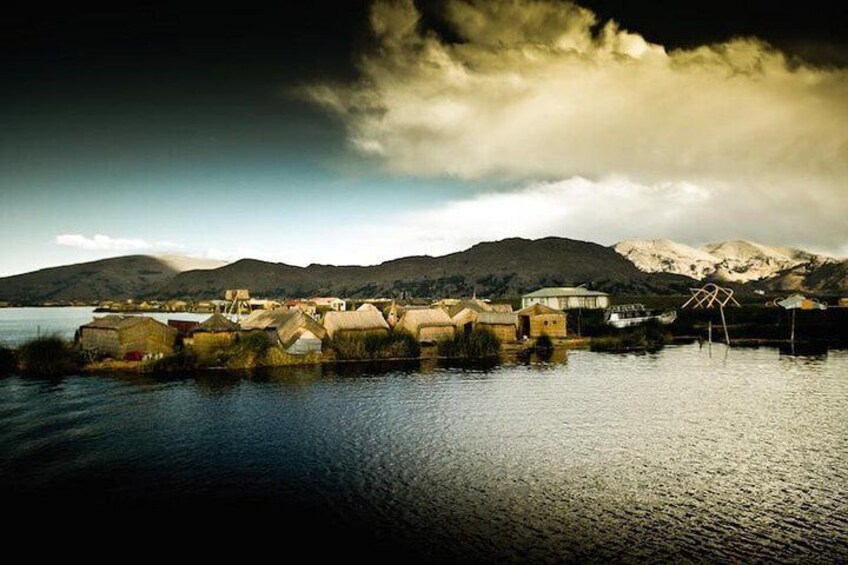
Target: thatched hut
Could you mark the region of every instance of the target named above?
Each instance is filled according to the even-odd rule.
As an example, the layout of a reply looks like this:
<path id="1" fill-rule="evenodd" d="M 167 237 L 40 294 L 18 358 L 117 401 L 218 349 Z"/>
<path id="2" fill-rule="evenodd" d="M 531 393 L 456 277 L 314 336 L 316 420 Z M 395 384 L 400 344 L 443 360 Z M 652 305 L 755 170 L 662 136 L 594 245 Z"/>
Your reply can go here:
<path id="1" fill-rule="evenodd" d="M 567 335 L 567 318 L 565 313 L 541 304 L 536 303 L 521 310 L 517 313 L 519 318 L 519 335 L 531 338 L 537 338 L 545 335 L 552 338 L 565 338 Z"/>
<path id="2" fill-rule="evenodd" d="M 456 327 L 457 331 L 461 331 L 467 334 L 476 329 L 484 329 L 496 335 L 501 342 L 514 342 L 516 339 L 516 333 L 518 326 L 518 318 L 517 314 L 509 312 L 479 311 L 469 308 L 465 308 L 453 317 L 452 321 Z"/>
<path id="3" fill-rule="evenodd" d="M 177 330 L 152 318 L 143 316 L 126 316 L 113 314 L 98 318 L 80 328 L 79 333 L 79 343 L 82 350 L 93 354 L 106 356 L 114 359 L 141 358 L 151 355 L 168 355 L 173 353 L 178 334 Z"/>
<path id="4" fill-rule="evenodd" d="M 239 326 L 221 314 L 217 312 L 193 328 L 190 333 L 192 347 L 200 359 L 204 361 L 214 359 L 218 352 L 232 345 L 238 337 Z"/>
<path id="5" fill-rule="evenodd" d="M 373 312 L 380 312 L 380 311 L 374 304 L 370 303 L 362 303 L 355 311 L 362 312 L 368 311 Z"/>
<path id="6" fill-rule="evenodd" d="M 407 309 L 395 327 L 396 330 L 405 331 L 411 334 L 420 342 L 428 343 L 451 340 L 455 333 L 454 323 L 445 311 L 441 309 L 427 308 L 423 309 Z"/>
<path id="7" fill-rule="evenodd" d="M 264 331 L 269 334 L 273 342 L 281 347 L 286 353 L 298 355 L 321 352 L 323 339 L 327 330 L 309 316 L 298 310 L 258 310 L 251 313 L 241 324 L 242 330 L 247 331 Z"/>
<path id="8" fill-rule="evenodd" d="M 492 310 L 491 306 L 486 302 L 482 300 L 474 298 L 468 299 L 461 299 L 453 301 L 453 303 L 447 303 L 446 306 L 442 307 L 448 314 L 452 318 L 461 312 L 466 309 L 477 312 L 491 312 Z"/>
<path id="9" fill-rule="evenodd" d="M 477 320 L 476 329 L 480 329 L 487 330 L 497 336 L 499 340 L 503 343 L 515 342 L 518 328 L 518 317 L 515 313 L 507 312 L 481 312 L 477 314 Z"/>
<path id="10" fill-rule="evenodd" d="M 385 335 L 390 331 L 390 327 L 380 312 L 376 310 L 334 312 L 329 312 L 324 316 L 323 324 L 328 336 L 332 339 L 339 337 L 346 337 L 372 335 Z"/>

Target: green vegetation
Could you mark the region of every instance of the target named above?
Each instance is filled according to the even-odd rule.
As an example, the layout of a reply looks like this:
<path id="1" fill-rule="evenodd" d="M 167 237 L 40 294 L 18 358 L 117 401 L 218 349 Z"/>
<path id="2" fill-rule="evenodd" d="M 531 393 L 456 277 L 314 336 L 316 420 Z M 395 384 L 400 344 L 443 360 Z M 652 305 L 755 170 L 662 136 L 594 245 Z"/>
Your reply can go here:
<path id="1" fill-rule="evenodd" d="M 453 340 L 439 343 L 439 355 L 452 358 L 485 358 L 498 356 L 500 351 L 500 341 L 491 331 L 480 329 L 474 329 L 471 333 L 465 334 L 461 332 L 456 335 Z"/>
<path id="2" fill-rule="evenodd" d="M 14 351 L 4 346 L 0 346 L 0 376 L 8 375 L 14 372 L 17 367 L 17 360 Z"/>
<path id="3" fill-rule="evenodd" d="M 228 348 L 221 351 L 217 357 L 215 364 L 224 365 L 234 368 L 238 368 L 257 367 L 263 365 L 266 357 L 274 345 L 272 340 L 268 334 L 264 332 L 257 331 L 241 334 L 236 342 Z"/>
<path id="4" fill-rule="evenodd" d="M 391 332 L 387 334 L 371 334 L 363 336 L 339 336 L 332 341 L 332 347 L 336 354 L 336 358 L 342 360 L 368 360 L 402 358 L 416 358 L 420 356 L 420 345 L 413 336 L 405 332 Z"/>
<path id="5" fill-rule="evenodd" d="M 258 355 L 264 355 L 273 345 L 271 338 L 266 332 L 249 332 L 248 333 L 240 335 L 237 342 L 238 347 L 245 351 L 249 351 Z"/>
<path id="6" fill-rule="evenodd" d="M 624 351 L 643 350 L 651 352 L 660 350 L 666 345 L 672 342 L 672 335 L 656 323 L 648 323 L 632 328 L 617 330 L 609 335 L 592 338 L 590 345 L 591 351 L 619 352 Z"/>
<path id="7" fill-rule="evenodd" d="M 181 349 L 173 354 L 154 361 L 150 367 L 151 371 L 155 373 L 174 373 L 189 372 L 197 369 L 198 365 L 198 360 L 196 354 L 192 351 L 188 349 Z"/>
<path id="8" fill-rule="evenodd" d="M 46 336 L 36 338 L 25 343 L 18 351 L 17 357 L 19 368 L 23 374 L 32 376 L 51 377 L 71 374 L 79 370 L 80 364 L 77 352 L 66 342 L 55 336 Z"/>

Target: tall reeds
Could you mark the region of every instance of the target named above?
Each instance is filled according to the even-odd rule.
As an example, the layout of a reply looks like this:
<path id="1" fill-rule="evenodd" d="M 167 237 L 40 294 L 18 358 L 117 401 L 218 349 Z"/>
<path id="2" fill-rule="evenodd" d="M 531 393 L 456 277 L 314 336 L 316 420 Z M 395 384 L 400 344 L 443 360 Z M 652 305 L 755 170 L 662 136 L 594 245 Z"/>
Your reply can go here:
<path id="1" fill-rule="evenodd" d="M 42 336 L 24 343 L 17 352 L 17 360 L 18 368 L 23 374 L 31 376 L 52 377 L 72 374 L 78 371 L 80 367 L 80 362 L 78 354 L 70 344 L 56 336 Z"/>
<path id="2" fill-rule="evenodd" d="M 413 336 L 405 332 L 391 332 L 386 334 L 349 335 L 337 336 L 332 340 L 331 344 L 336 354 L 336 358 L 342 360 L 368 360 L 402 358 L 416 358 L 420 356 L 420 345 Z"/>
<path id="3" fill-rule="evenodd" d="M 500 341 L 497 336 L 487 330 L 477 328 L 467 334 L 461 332 L 455 335 L 452 340 L 439 343 L 438 347 L 440 356 L 454 358 L 480 359 L 494 357 L 500 354 Z"/>

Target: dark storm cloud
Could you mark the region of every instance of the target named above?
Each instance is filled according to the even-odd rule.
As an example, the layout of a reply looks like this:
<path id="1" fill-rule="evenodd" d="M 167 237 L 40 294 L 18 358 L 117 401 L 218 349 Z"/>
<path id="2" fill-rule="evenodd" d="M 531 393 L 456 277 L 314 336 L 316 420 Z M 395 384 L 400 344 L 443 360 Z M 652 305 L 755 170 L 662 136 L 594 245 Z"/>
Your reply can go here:
<path id="1" fill-rule="evenodd" d="M 123 2 L 104 10 L 71 3 L 59 8 L 31 2 L 7 10 L 0 18 L 0 186 L 6 219 L 27 215 L 25 242 L 69 215 L 58 209 L 59 195 L 91 213 L 78 218 L 86 226 L 102 207 L 118 201 L 159 202 L 176 178 L 184 193 L 229 179 L 273 176 L 277 186 L 290 186 L 278 179 L 291 173 L 298 192 L 321 189 L 309 182 L 321 173 L 347 186 L 347 160 L 368 168 L 347 150 L 345 128 L 350 125 L 289 94 L 303 84 L 352 84 L 361 78 L 360 58 L 380 47 L 369 26 L 370 1 L 283 2 L 259 9 L 232 3 L 227 9 Z M 725 239 L 729 225 L 702 216 L 730 201 L 750 216 L 762 208 L 760 201 L 717 198 L 720 190 L 680 183 L 660 186 L 616 179 L 600 182 L 548 177 L 546 182 L 517 187 L 514 194 L 483 194 L 479 202 L 465 197 L 471 190 L 457 181 L 450 189 L 457 202 L 409 219 L 407 225 L 421 225 L 417 238 L 423 241 L 432 222 L 455 218 L 457 233 L 469 226 L 467 210 L 502 210 L 499 222 L 514 232 L 489 234 L 485 225 L 465 230 L 467 240 L 508 235 L 559 233 L 594 239 L 615 237 L 606 224 L 580 227 L 581 218 L 598 218 L 594 211 L 617 201 L 636 211 L 612 228 L 653 229 L 651 236 L 676 234 L 673 213 L 658 218 L 649 203 L 662 200 L 685 206 L 687 230 L 677 232 L 691 241 L 700 225 L 709 225 Z M 760 0 L 744 2 L 648 2 L 587 0 L 580 5 L 594 12 L 601 23 L 615 18 L 620 27 L 671 53 L 717 43 L 744 48 L 748 43 L 731 43 L 732 38 L 755 36 L 775 47 L 791 69 L 797 69 L 796 56 L 824 65 L 845 64 L 846 10 L 819 0 L 791 4 Z M 811 230 L 791 214 L 797 206 L 791 195 L 773 186 L 759 193 L 778 214 L 759 226 L 762 237 L 775 241 L 812 234 L 810 241 L 834 249 L 842 242 L 813 237 L 845 217 L 827 196 L 805 206 L 822 218 L 820 230 Z M 449 48 L 463 39 L 451 20 L 444 0 L 416 1 L 421 26 Z M 515 226 L 513 209 L 528 200 L 555 214 L 534 226 Z M 94 227 L 112 236 L 157 241 L 151 233 L 120 233 Z M 408 252 L 416 240 L 398 241 L 390 254 Z M 62 228 L 67 234 L 96 233 L 81 225 Z M 398 237 L 396 229 L 375 239 L 382 246 Z M 441 180 L 416 183 L 416 192 L 428 191 Z M 790 164 L 807 156 L 805 149 L 784 162 Z M 820 194 L 812 177 L 810 190 L 803 197 Z M 445 242 L 444 251 L 456 250 L 457 239 Z M 346 203 L 355 206 L 362 196 L 352 193 Z M 479 162 L 472 150 L 467 164 Z M 430 193 L 415 200 L 420 208 Z M 386 198 L 392 187 L 373 197 Z M 124 214 L 115 203 L 114 217 Z M 203 192 L 211 199 L 221 195 Z"/>
<path id="2" fill-rule="evenodd" d="M 836 250 L 845 246 L 848 164 L 848 70 L 798 61 L 758 37 L 737 37 L 718 43 L 673 48 L 648 41 L 638 30 L 628 30 L 613 20 L 603 20 L 580 4 L 550 0 L 446 0 L 440 13 L 458 40 L 448 40 L 424 27 L 420 9 L 409 0 L 374 2 L 370 23 L 378 45 L 362 54 L 359 81 L 318 83 L 307 93 L 345 120 L 354 149 L 377 158 L 391 171 L 406 175 L 450 176 L 479 181 L 508 178 L 523 186 L 510 201 L 499 195 L 472 202 L 491 221 L 499 210 L 538 209 L 540 201 L 560 214 L 549 221 L 572 235 L 576 230 L 628 235 L 628 230 L 658 229 L 658 215 L 646 216 L 643 209 L 662 211 L 670 219 L 662 235 L 693 240 L 719 239 L 744 229 L 765 241 L 803 237 L 808 244 Z M 590 213 L 613 201 L 629 205 L 602 216 Z M 579 176 L 597 182 L 594 192 Z M 535 184 L 540 178 L 559 182 Z"/>

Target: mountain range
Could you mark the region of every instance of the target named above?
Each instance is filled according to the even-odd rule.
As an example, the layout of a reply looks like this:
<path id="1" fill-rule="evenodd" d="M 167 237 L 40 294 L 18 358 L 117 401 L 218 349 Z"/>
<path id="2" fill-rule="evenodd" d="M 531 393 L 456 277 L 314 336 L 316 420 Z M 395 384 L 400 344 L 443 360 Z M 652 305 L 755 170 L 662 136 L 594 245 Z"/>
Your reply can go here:
<path id="1" fill-rule="evenodd" d="M 617 243 L 612 247 L 644 272 L 681 274 L 699 280 L 710 280 L 739 283 L 752 283 L 759 287 L 777 290 L 842 290 L 846 288 L 834 275 L 842 261 L 829 256 L 792 248 L 772 246 L 741 240 L 711 243 L 698 248 L 665 239 L 651 240 L 628 240 Z"/>
<path id="2" fill-rule="evenodd" d="M 182 272 L 198 269 L 213 270 L 222 266 L 225 262 L 172 255 L 153 256 L 132 255 L 58 267 L 48 268 L 0 279 L 0 300 L 14 303 L 31 304 L 50 302 L 91 301 L 142 297 L 171 280 Z"/>
<path id="3" fill-rule="evenodd" d="M 245 258 L 229 264 L 176 256 L 128 256 L 51 268 L 0 279 L 0 300 L 15 304 L 86 302 L 132 298 L 180 298 L 197 299 L 220 298 L 226 288 L 249 288 L 254 295 L 273 297 L 304 297 L 329 294 L 355 298 L 384 296 L 399 297 L 477 296 L 491 298 L 514 296 L 542 287 L 580 285 L 617 294 L 685 294 L 701 280 L 725 281 L 739 288 L 839 292 L 848 290 L 848 262 L 795 249 L 772 247 L 744 241 L 721 242 L 697 248 L 666 240 L 637 240 L 620 242 L 613 247 L 556 237 L 533 240 L 515 238 L 477 244 L 466 250 L 442 256 L 410 256 L 370 266 L 339 266 L 314 264 L 302 267 Z"/>
<path id="4" fill-rule="evenodd" d="M 536 240 L 515 238 L 478 244 L 464 251 L 438 257 L 416 256 L 398 259 L 371 266 L 338 266 L 313 264 L 305 267 L 247 259 L 214 268 L 180 270 L 158 257 L 140 256 L 120 257 L 64 267 L 58 267 L 0 279 L 0 300 L 18 304 L 136 298 L 220 298 L 226 288 L 249 288 L 254 295 L 280 297 L 299 297 L 330 294 L 351 297 L 399 296 L 416 297 L 477 295 L 484 297 L 514 296 L 540 287 L 585 284 L 592 288 L 618 293 L 661 294 L 685 292 L 692 280 L 675 274 L 645 273 L 612 249 L 593 243 L 552 237 Z"/>

